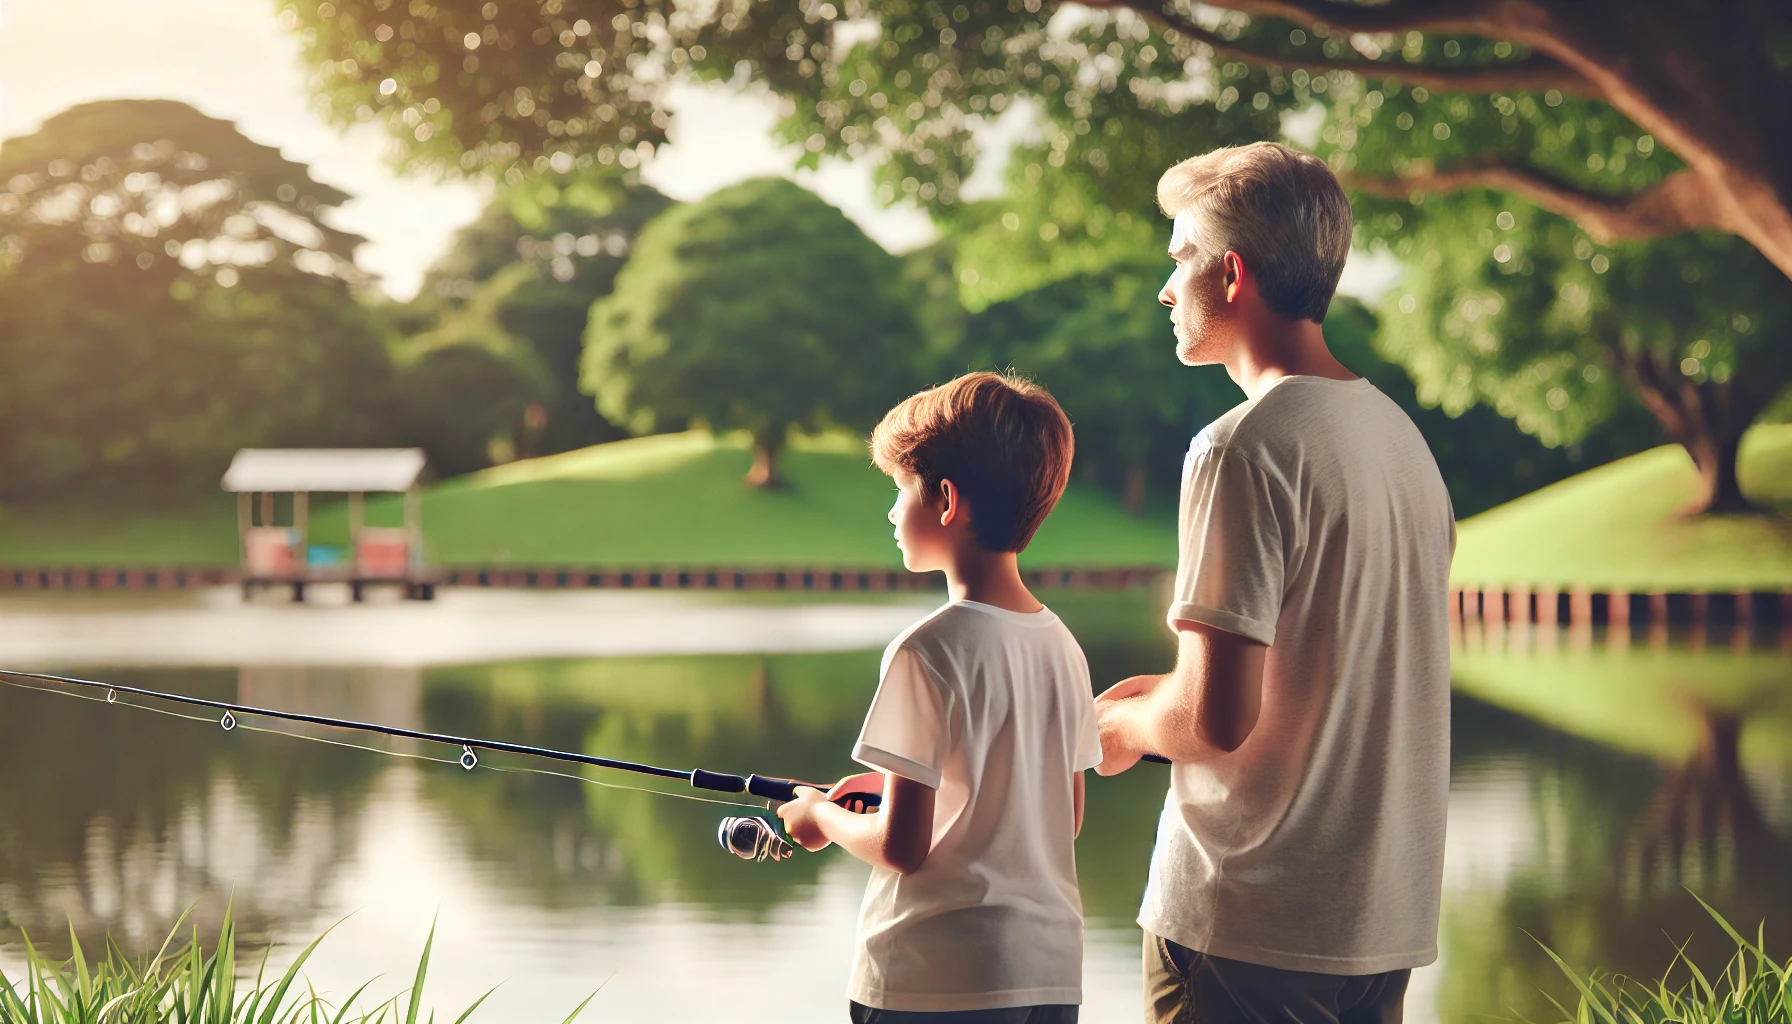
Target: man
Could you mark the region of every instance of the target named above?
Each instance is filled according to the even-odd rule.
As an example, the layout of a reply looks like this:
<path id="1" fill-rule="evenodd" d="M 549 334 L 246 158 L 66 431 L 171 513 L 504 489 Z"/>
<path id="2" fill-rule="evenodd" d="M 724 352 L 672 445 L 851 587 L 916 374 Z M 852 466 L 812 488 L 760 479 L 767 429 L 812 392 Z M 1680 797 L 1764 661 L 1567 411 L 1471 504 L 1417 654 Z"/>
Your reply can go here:
<path id="1" fill-rule="evenodd" d="M 1176 267 L 1159 297 L 1169 308 L 1181 363 L 1222 365 L 1247 398 L 1196 436 L 1185 462 L 1180 509 L 1180 559 L 1168 618 L 1180 642 L 1174 672 L 1125 679 L 1099 697 L 1105 775 L 1125 771 L 1147 750 L 1174 762 L 1143 904 L 1147 1021 L 1396 1024 L 1411 969 L 1435 961 L 1448 775 L 1447 573 L 1456 537 L 1448 494 L 1422 436 L 1394 403 L 1332 358 L 1320 327 L 1345 261 L 1352 231 L 1348 200 L 1323 161 L 1263 142 L 1197 156 L 1168 170 L 1158 185 L 1159 204 L 1174 221 L 1170 253 Z"/>

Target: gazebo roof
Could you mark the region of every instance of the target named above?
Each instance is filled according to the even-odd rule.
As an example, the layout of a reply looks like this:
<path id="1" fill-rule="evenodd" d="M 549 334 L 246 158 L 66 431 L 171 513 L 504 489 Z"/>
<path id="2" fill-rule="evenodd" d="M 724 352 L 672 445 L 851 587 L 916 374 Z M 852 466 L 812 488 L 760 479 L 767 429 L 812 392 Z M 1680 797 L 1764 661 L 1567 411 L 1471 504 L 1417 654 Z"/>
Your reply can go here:
<path id="1" fill-rule="evenodd" d="M 415 483 L 426 462 L 422 448 L 387 448 L 377 449 L 239 449 L 221 482 L 224 490 L 232 492 L 404 492 Z"/>

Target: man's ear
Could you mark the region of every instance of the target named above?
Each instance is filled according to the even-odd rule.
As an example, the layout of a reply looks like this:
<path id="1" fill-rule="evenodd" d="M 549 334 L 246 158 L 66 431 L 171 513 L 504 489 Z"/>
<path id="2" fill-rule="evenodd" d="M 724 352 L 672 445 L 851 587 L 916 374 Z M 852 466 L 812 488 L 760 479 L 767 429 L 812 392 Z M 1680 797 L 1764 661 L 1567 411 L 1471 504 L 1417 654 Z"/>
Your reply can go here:
<path id="1" fill-rule="evenodd" d="M 941 479 L 940 486 L 943 502 L 940 521 L 941 527 L 948 527 L 956 524 L 969 522 L 970 511 L 961 492 L 950 479 Z"/>
<path id="2" fill-rule="evenodd" d="M 1245 265 L 1240 255 L 1234 251 L 1228 250 L 1223 257 L 1223 286 L 1225 297 L 1228 302 L 1237 302 L 1241 296 L 1246 276 Z"/>

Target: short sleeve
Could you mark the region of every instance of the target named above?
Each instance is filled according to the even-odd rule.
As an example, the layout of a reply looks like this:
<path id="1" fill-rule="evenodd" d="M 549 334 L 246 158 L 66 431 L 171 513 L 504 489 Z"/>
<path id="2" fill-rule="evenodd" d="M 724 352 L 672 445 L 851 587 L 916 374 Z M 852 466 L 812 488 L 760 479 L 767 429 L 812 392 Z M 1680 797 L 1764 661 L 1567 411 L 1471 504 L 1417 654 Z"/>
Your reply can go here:
<path id="1" fill-rule="evenodd" d="M 872 768 L 892 773 L 938 790 L 951 744 L 949 721 L 950 702 L 940 681 L 917 653 L 905 646 L 897 646 L 889 658 L 852 755 L 854 760 Z"/>
<path id="2" fill-rule="evenodd" d="M 1091 769 L 1100 765 L 1104 758 L 1100 737 L 1098 714 L 1092 696 L 1085 701 L 1073 768 L 1076 772 Z"/>
<path id="3" fill-rule="evenodd" d="M 1173 626 L 1177 620 L 1193 620 L 1269 646 L 1274 640 L 1284 586 L 1283 517 L 1276 483 L 1248 458 L 1222 447 L 1195 450 L 1189 458 L 1183 484 L 1179 518 L 1179 560 L 1171 606 L 1167 617 Z"/>

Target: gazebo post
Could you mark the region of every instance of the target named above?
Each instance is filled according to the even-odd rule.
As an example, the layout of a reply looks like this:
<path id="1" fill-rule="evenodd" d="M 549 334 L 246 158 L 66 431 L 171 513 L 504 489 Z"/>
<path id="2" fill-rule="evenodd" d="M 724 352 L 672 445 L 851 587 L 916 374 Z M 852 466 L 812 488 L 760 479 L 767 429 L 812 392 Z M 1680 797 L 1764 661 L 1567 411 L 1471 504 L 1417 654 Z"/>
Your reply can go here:
<path id="1" fill-rule="evenodd" d="M 308 572 L 308 492 L 294 492 L 293 502 L 294 524 L 298 537 L 298 551 L 295 561 L 301 568 L 302 573 Z"/>
<path id="2" fill-rule="evenodd" d="M 364 519 L 364 493 L 357 491 L 349 493 L 348 518 L 350 541 L 352 547 L 355 535 L 359 533 L 363 525 Z"/>
<path id="3" fill-rule="evenodd" d="M 408 567 L 413 573 L 421 568 L 421 531 L 420 492 L 414 483 L 405 491 L 404 506 L 404 523 L 407 533 Z"/>
<path id="4" fill-rule="evenodd" d="M 273 492 L 263 491 L 261 495 L 261 526 L 274 526 L 275 510 L 275 501 Z"/>

